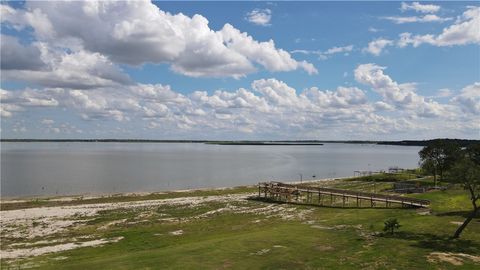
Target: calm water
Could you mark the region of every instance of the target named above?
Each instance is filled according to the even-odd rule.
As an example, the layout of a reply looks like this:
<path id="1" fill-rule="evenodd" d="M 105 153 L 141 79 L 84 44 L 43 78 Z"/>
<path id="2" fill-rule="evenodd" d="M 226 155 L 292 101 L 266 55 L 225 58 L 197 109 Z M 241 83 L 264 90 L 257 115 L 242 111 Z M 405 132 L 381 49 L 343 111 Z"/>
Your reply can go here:
<path id="1" fill-rule="evenodd" d="M 255 183 L 266 180 L 299 180 L 301 172 L 303 179 L 324 178 L 351 176 L 355 170 L 385 170 L 392 166 L 407 168 L 417 167 L 419 147 L 342 144 L 326 144 L 322 146 L 233 146 L 179 143 L 17 143 L 1 143 L 1 195 L 6 197 L 17 196 L 69 194 L 93 194 L 119 192 L 158 191 L 165 190 L 233 186 Z"/>

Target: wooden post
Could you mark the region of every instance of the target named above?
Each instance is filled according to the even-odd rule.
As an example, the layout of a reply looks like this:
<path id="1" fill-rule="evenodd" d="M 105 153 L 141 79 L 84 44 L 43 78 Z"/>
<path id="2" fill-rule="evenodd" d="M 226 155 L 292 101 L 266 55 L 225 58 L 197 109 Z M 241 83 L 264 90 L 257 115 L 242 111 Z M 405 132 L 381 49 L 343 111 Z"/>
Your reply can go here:
<path id="1" fill-rule="evenodd" d="M 343 203 L 342 207 L 345 207 L 345 195 L 343 195 Z"/>
<path id="2" fill-rule="evenodd" d="M 258 188 L 258 197 L 261 197 L 261 187 L 259 183 Z"/>
<path id="3" fill-rule="evenodd" d="M 356 201 L 357 209 L 359 206 L 359 199 L 357 194 Z"/>
<path id="4" fill-rule="evenodd" d="M 333 195 L 334 194 L 330 193 L 330 197 L 331 201 L 330 199 L 331 203 L 331 206 L 333 206 Z"/>
<path id="5" fill-rule="evenodd" d="M 374 207 L 373 196 L 371 196 L 371 207 L 373 208 Z"/>

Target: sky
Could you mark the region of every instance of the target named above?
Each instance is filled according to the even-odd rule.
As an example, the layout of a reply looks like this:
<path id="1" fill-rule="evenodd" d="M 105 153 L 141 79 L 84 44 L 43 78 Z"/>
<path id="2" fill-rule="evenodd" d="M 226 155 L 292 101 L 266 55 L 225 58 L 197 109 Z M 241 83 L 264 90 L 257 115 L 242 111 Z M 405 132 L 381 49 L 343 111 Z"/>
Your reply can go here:
<path id="1" fill-rule="evenodd" d="M 480 4 L 475 2 L 229 2 L 65 1 L 1 1 L 1 87 L 0 92 L 1 138 L 98 138 L 244 140 L 388 140 L 450 138 L 480 139 Z"/>

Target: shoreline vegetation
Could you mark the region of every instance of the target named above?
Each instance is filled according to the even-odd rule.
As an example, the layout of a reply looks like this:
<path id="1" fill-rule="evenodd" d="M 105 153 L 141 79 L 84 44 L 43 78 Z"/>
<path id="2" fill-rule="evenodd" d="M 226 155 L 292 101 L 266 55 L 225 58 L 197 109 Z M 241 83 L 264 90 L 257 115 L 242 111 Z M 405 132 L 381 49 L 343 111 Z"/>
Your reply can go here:
<path id="1" fill-rule="evenodd" d="M 330 205 L 320 206 L 278 203 L 255 199 L 259 189 L 254 186 L 161 192 L 113 194 L 104 196 L 69 196 L 1 201 L 1 231 L 0 265 L 2 269 L 34 268 L 43 269 L 87 269 L 120 268 L 124 269 L 157 268 L 196 269 L 200 260 L 204 269 L 306 269 L 330 268 L 337 269 L 420 269 L 440 268 L 445 269 L 476 269 L 480 264 L 480 218 L 476 217 L 473 224 L 465 229 L 461 239 L 450 239 L 451 232 L 461 223 L 469 209 L 469 199 L 460 185 L 450 185 L 448 189 L 416 194 L 405 194 L 401 196 L 431 200 L 430 209 L 390 207 L 378 204 L 373 207 L 355 207 L 355 202 L 333 201 Z M 318 179 L 314 181 L 303 181 L 304 185 L 372 192 L 389 193 L 395 182 L 408 182 L 420 186 L 431 186 L 434 178 L 422 174 L 418 169 L 399 173 L 387 173 L 339 179 Z M 392 234 L 383 232 L 384 221 L 396 218 L 401 227 Z"/>
<path id="2" fill-rule="evenodd" d="M 283 145 L 322 145 L 326 143 L 364 144 L 390 145 L 407 146 L 426 146 L 435 141 L 446 141 L 455 143 L 462 147 L 480 143 L 480 140 L 458 139 L 442 139 L 420 140 L 383 141 L 359 140 L 264 140 L 266 141 L 258 140 L 249 140 L 227 141 L 203 140 L 171 140 L 137 139 L 17 139 L 1 138 L 0 142 L 90 142 L 94 143 L 99 142 L 112 143 L 199 143 L 219 145 L 264 145 L 268 146 Z"/>

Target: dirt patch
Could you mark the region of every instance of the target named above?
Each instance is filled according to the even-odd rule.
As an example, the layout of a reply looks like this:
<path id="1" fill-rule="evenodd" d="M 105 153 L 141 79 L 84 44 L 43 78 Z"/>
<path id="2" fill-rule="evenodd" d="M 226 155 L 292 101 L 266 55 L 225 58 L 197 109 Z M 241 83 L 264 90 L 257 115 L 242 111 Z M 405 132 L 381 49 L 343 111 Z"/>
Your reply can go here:
<path id="1" fill-rule="evenodd" d="M 432 252 L 427 256 L 427 260 L 432 263 L 443 262 L 447 262 L 454 265 L 458 266 L 463 265 L 465 259 L 471 260 L 475 263 L 480 263 L 480 256 L 476 256 L 468 254 L 462 253 L 452 253 L 436 252 Z"/>
<path id="2" fill-rule="evenodd" d="M 269 251 L 270 253 L 270 249 L 264 249 L 257 251 L 258 252 L 250 253 L 250 255 L 258 255 L 260 256 L 268 253 Z"/>
<path id="3" fill-rule="evenodd" d="M 462 222 L 456 221 L 452 221 L 449 223 L 456 225 L 461 225 L 464 223 Z"/>
<path id="4" fill-rule="evenodd" d="M 57 245 L 34 248 L 20 249 L 2 250 L 0 254 L 2 259 L 13 259 L 21 257 L 32 257 L 41 255 L 49 253 L 54 253 L 84 247 L 92 247 L 104 245 L 104 244 L 117 242 L 123 239 L 123 237 L 116 237 L 118 238 L 104 239 L 100 239 L 78 243 L 66 243 Z"/>
<path id="5" fill-rule="evenodd" d="M 169 232 L 170 235 L 179 236 L 179 235 L 183 235 L 184 231 L 182 230 L 179 230 L 175 231 Z"/>
<path id="6" fill-rule="evenodd" d="M 314 225 L 310 226 L 312 228 L 319 229 L 323 229 L 330 230 L 335 228 L 333 227 L 325 226 L 321 225 Z"/>
<path id="7" fill-rule="evenodd" d="M 319 251 L 330 251 L 335 250 L 332 246 L 324 245 L 318 245 L 314 247 L 316 248 L 315 249 Z"/>
<path id="8" fill-rule="evenodd" d="M 124 223 L 125 223 L 127 219 L 122 219 L 120 220 L 116 220 L 108 223 L 100 227 L 99 229 L 102 230 L 108 229 L 109 227 Z"/>
<path id="9" fill-rule="evenodd" d="M 418 211 L 417 209 L 417 214 L 424 216 L 427 215 L 431 215 L 431 210 L 429 209 L 419 209 Z"/>

